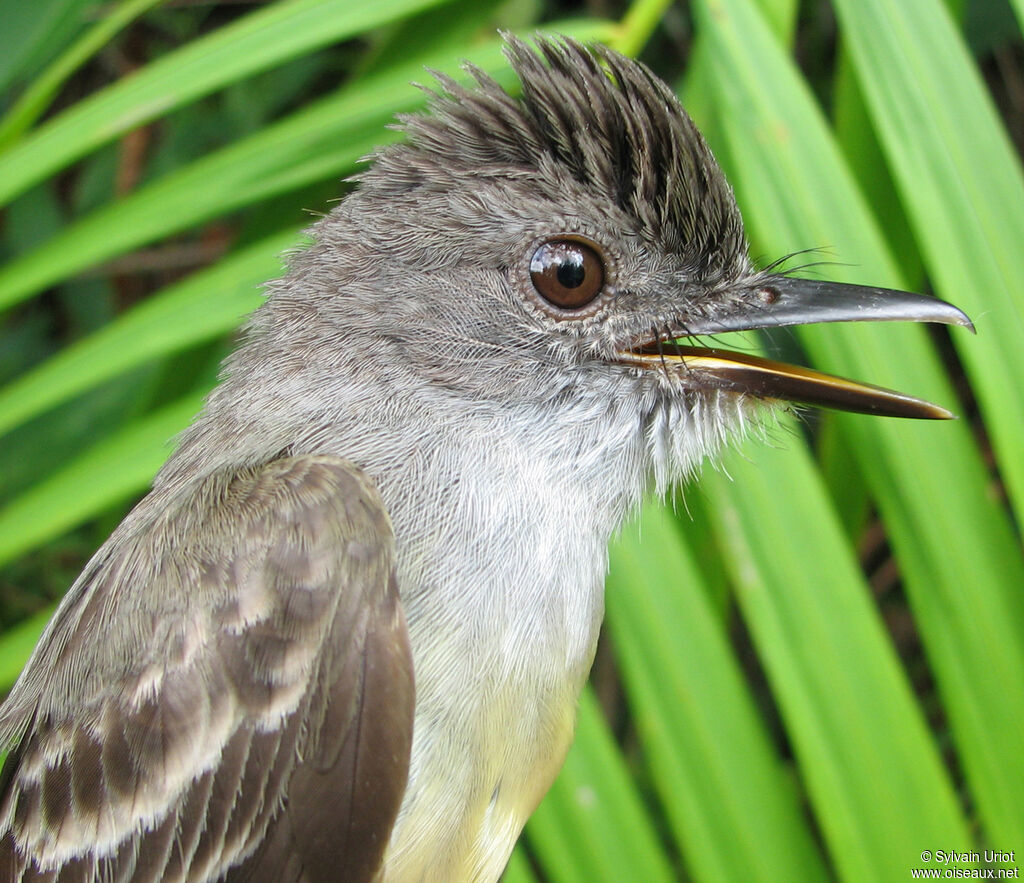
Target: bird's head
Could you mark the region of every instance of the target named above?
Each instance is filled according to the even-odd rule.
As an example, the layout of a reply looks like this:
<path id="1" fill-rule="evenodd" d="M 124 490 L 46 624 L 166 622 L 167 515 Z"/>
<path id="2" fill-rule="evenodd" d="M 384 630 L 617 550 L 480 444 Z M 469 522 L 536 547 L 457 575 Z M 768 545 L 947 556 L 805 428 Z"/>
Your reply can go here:
<path id="1" fill-rule="evenodd" d="M 743 354 L 701 346 L 703 334 L 814 322 L 899 319 L 971 324 L 959 310 L 932 297 L 804 280 L 760 271 L 752 265 L 734 193 L 696 127 L 669 88 L 641 64 L 602 47 L 586 48 L 568 40 L 539 40 L 537 51 L 510 37 L 507 52 L 522 85 L 522 98 L 514 98 L 484 74 L 474 71 L 475 85 L 466 88 L 443 76 L 427 113 L 403 118 L 404 142 L 379 150 L 355 191 L 315 227 L 313 248 L 295 258 L 292 274 L 278 285 L 273 301 L 286 316 L 313 290 L 320 319 L 337 329 L 337 352 L 355 352 L 363 372 L 373 360 L 384 373 L 467 402 L 499 402 L 544 408 L 553 421 L 582 401 L 630 398 L 648 410 L 667 405 L 677 412 L 711 414 L 715 436 L 764 400 L 807 403 L 897 416 L 944 417 L 949 412 L 908 396 Z"/>

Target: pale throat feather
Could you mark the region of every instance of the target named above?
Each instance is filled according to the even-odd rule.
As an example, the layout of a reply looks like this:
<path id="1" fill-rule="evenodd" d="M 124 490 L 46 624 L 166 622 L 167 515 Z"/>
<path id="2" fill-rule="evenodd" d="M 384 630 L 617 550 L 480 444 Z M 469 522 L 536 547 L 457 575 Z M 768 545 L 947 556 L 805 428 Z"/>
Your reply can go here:
<path id="1" fill-rule="evenodd" d="M 561 414 L 547 435 L 500 419 L 463 419 L 458 435 L 423 444 L 377 479 L 396 531 L 397 572 L 414 656 L 417 700 L 409 783 L 385 862 L 385 880 L 491 879 L 499 875 L 523 825 L 557 774 L 573 737 L 577 700 L 592 663 L 603 612 L 608 540 L 638 501 L 642 487 L 679 477 L 721 440 L 723 414 L 715 414 L 699 433 L 681 434 L 673 423 L 692 420 L 692 413 L 657 401 L 640 425 L 638 402 L 619 420 L 593 419 L 607 402 L 580 401 L 577 421 Z M 431 520 L 419 517 L 424 508 L 446 515 Z M 525 414 L 520 419 L 533 423 L 544 418 Z"/>

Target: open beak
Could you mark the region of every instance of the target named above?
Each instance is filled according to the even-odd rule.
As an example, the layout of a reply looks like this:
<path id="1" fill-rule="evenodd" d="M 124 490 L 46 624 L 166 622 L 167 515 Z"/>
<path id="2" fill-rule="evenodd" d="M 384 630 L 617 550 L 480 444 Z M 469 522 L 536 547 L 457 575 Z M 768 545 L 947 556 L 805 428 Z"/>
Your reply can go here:
<path id="1" fill-rule="evenodd" d="M 633 350 L 619 354 L 622 361 L 652 369 L 677 367 L 684 374 L 689 385 L 876 415 L 947 420 L 955 415 L 940 406 L 894 391 L 747 354 L 679 344 L 673 339 L 650 339 Z M 861 321 L 919 321 L 961 325 L 975 331 L 972 322 L 961 310 L 941 300 L 916 294 L 864 286 L 799 279 L 783 276 L 769 276 L 756 290 L 754 303 L 744 302 L 720 316 L 686 323 L 685 337 L 811 323 Z"/>

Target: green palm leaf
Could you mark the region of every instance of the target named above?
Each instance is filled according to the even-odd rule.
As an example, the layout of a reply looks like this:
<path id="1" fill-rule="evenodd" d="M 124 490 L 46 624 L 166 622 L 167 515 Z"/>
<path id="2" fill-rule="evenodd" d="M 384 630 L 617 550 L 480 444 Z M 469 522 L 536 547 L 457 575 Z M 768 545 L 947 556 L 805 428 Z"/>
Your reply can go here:
<path id="1" fill-rule="evenodd" d="M 806 37 L 818 3 L 787 0 L 700 0 L 693 4 L 694 45 L 681 91 L 735 186 L 756 254 L 774 257 L 812 247 L 836 262 L 814 273 L 892 286 L 928 284 L 972 313 L 980 335 L 887 326 L 806 329 L 783 344 L 830 371 L 902 389 L 961 409 L 967 419 L 931 426 L 836 414 L 802 425 L 789 418 L 737 446 L 671 511 L 650 503 L 611 550 L 605 661 L 581 707 L 578 736 L 561 777 L 530 822 L 507 873 L 507 880 L 906 880 L 925 850 L 1024 849 L 1024 565 L 1019 532 L 1024 494 L 1024 401 L 1016 379 L 1024 373 L 1024 282 L 1017 253 L 1024 229 L 1021 168 L 962 35 L 937 0 L 837 0 L 839 60 Z M 383 128 L 395 113 L 422 106 L 423 95 L 405 84 L 427 64 L 454 75 L 465 58 L 509 83 L 494 29 L 537 27 L 608 42 L 671 75 L 683 65 L 675 46 L 681 15 L 660 0 L 637 0 L 615 24 L 583 14 L 553 23 L 544 4 L 385 0 L 365 7 L 335 0 L 284 0 L 250 12 L 216 8 L 222 26 L 206 28 L 196 10 L 124 2 L 108 18 L 51 28 L 46 18 L 94 8 L 83 1 L 53 0 L 10 18 L 13 46 L 0 67 L 8 116 L 0 120 L 0 203 L 11 206 L 0 234 L 0 305 L 8 308 L 0 334 L 0 622 L 0 683 L 9 684 L 23 664 L 54 600 L 46 587 L 62 536 L 94 549 L 128 501 L 141 493 L 212 384 L 210 364 L 260 297 L 258 283 L 281 272 L 280 252 L 300 245 L 301 207 L 322 208 L 363 154 L 396 135 Z M 201 34 L 150 59 L 131 75 L 76 101 L 59 84 L 104 70 L 89 60 L 105 40 L 128 40 L 137 28 Z M 922 653 L 888 632 L 857 552 L 868 522 L 883 531 Z M 228 243 L 220 262 L 152 276 L 141 299 L 127 264 L 210 239 Z M 159 155 L 116 197 L 113 166 L 126 163 L 126 137 L 142 125 Z M 254 131 L 226 113 L 239 94 L 253 104 Z M 188 146 L 212 117 L 220 130 L 199 152 Z M 816 96 L 836 94 L 835 126 Z M 788 47 L 796 33 L 805 71 L 801 74 Z"/>

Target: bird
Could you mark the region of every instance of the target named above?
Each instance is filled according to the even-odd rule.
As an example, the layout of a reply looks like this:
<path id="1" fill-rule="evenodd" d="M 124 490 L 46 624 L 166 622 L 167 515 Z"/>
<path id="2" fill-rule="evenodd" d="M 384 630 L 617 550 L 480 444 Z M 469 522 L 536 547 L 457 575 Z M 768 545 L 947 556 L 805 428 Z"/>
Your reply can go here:
<path id="1" fill-rule="evenodd" d="M 527 819 L 555 778 L 572 741 L 576 704 L 593 660 L 602 617 L 607 542 L 648 491 L 664 492 L 778 408 L 815 405 L 896 417 L 945 418 L 949 411 L 905 394 L 706 344 L 709 335 L 814 322 L 896 320 L 972 325 L 958 308 L 929 296 L 799 278 L 754 265 L 733 191 L 704 140 L 670 88 L 642 64 L 603 46 L 544 36 L 530 43 L 505 34 L 506 54 L 520 82 L 517 96 L 471 66 L 468 86 L 439 73 L 426 111 L 400 118 L 404 139 L 376 151 L 346 197 L 312 226 L 311 245 L 290 255 L 285 275 L 272 282 L 212 393 L 143 498 L 94 555 L 64 598 L 0 712 L 0 739 L 10 750 L 0 778 L 0 874 L 5 881 L 302 881 L 496 881 Z"/>

